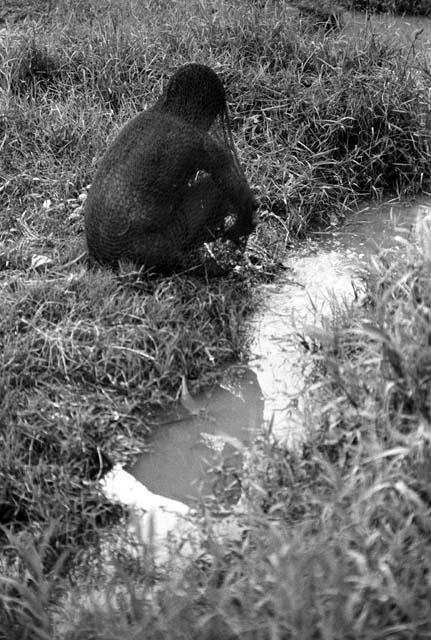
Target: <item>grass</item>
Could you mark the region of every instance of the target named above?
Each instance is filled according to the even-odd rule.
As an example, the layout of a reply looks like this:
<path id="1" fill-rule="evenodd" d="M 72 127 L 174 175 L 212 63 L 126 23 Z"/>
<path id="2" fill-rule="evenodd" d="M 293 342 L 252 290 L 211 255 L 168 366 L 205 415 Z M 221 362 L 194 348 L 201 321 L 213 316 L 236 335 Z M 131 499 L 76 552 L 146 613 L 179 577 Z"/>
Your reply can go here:
<path id="1" fill-rule="evenodd" d="M 101 0 L 87 3 L 48 3 L 49 12 L 41 15 L 41 6 L 0 34 L 0 201 L 0 283 L 3 301 L 0 322 L 1 523 L 6 561 L 1 581 L 0 638 L 52 637 L 51 621 L 46 614 L 71 567 L 79 566 L 88 545 L 97 547 L 100 529 L 119 518 L 119 510 L 102 498 L 94 481 L 109 465 L 104 456 L 123 462 L 140 451 L 148 434 L 147 409 L 175 402 L 182 374 L 192 381 L 192 389 L 214 384 L 226 363 L 247 357 L 246 319 L 258 302 L 257 282 L 271 271 L 282 245 L 315 227 L 337 221 L 361 198 L 391 192 L 413 196 L 430 183 L 430 108 L 426 61 L 412 47 L 396 48 L 368 29 L 356 35 L 342 30 L 328 33 L 284 3 L 247 4 L 187 2 Z M 425 295 L 428 258 L 422 253 L 404 290 L 399 284 L 403 270 L 382 274 L 367 313 L 380 309 L 380 290 L 391 291 L 393 317 L 398 303 L 408 307 L 393 321 L 412 330 L 393 344 L 364 333 L 349 342 L 349 316 L 335 346 L 322 359 L 328 411 L 318 418 L 322 442 L 310 441 L 305 457 L 296 457 L 268 439 L 258 445 L 249 492 L 254 509 L 242 547 L 212 550 L 211 569 L 192 567 L 180 584 L 163 579 L 153 606 L 81 619 L 71 638 L 106 637 L 145 632 L 147 637 L 346 637 L 379 637 L 378 624 L 418 636 L 426 626 L 426 578 L 417 559 L 427 550 L 418 522 L 425 522 L 426 504 L 411 498 L 417 489 L 408 473 L 425 474 L 426 448 L 414 422 L 426 409 L 427 380 L 424 367 L 412 372 L 424 350 L 423 338 L 406 302 L 417 283 L 420 298 Z M 208 63 L 222 75 L 230 96 L 234 134 L 249 179 L 260 200 L 262 224 L 250 245 L 250 258 L 228 277 L 210 283 L 184 276 L 149 280 L 125 264 L 120 274 L 86 270 L 81 206 L 100 156 L 126 119 L 153 101 L 172 70 L 191 59 Z M 382 531 L 373 529 L 378 511 L 402 514 L 395 525 L 382 518 Z M 399 550 L 408 554 L 411 576 L 399 575 Z M 419 602 L 401 614 L 399 604 L 407 591 Z M 395 566 L 396 582 L 379 562 L 386 552 Z M 379 481 L 383 487 L 371 505 L 367 497 Z M 369 390 L 360 382 L 367 365 L 367 379 L 377 378 Z M 397 365 L 406 377 L 393 379 Z M 334 635 L 339 620 L 344 635 Z"/>

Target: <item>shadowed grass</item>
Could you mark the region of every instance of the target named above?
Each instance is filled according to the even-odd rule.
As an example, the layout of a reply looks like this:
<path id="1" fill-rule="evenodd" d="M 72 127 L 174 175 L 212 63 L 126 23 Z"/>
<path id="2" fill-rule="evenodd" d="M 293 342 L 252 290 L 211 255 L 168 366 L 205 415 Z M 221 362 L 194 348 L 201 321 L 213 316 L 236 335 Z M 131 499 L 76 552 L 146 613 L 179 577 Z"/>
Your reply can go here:
<path id="1" fill-rule="evenodd" d="M 360 11 L 366 11 L 374 13 L 386 13 L 406 15 L 416 15 L 431 16 L 431 8 L 426 0 L 341 0 L 341 4 L 342 4 L 351 10 Z"/>

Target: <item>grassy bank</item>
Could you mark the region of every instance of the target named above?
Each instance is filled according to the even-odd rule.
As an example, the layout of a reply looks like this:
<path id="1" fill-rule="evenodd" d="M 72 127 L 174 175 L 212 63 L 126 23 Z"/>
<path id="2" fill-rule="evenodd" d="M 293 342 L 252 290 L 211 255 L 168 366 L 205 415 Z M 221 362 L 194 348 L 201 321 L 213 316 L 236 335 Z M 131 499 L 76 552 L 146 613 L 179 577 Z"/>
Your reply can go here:
<path id="1" fill-rule="evenodd" d="M 430 103 L 425 89 L 428 70 L 413 48 L 396 49 L 367 30 L 362 33 L 325 32 L 283 3 L 245 3 L 215 2 L 210 6 L 200 2 L 101 2 L 49 3 L 47 14 L 41 6 L 0 33 L 0 200 L 0 280 L 2 303 L 0 326 L 1 524 L 25 557 L 22 579 L 2 602 L 3 629 L 16 629 L 15 637 L 48 635 L 46 577 L 30 566 L 27 551 L 48 537 L 47 551 L 42 554 L 46 571 L 66 552 L 66 565 L 90 540 L 96 542 L 99 526 L 116 517 L 118 511 L 101 499 L 93 481 L 103 469 L 103 453 L 123 462 L 141 448 L 147 434 L 146 415 L 148 408 L 174 402 L 182 374 L 200 386 L 215 382 L 224 363 L 247 356 L 244 320 L 256 304 L 255 284 L 276 250 L 278 230 L 283 228 L 289 239 L 306 234 L 311 227 L 336 221 L 360 198 L 389 191 L 412 195 L 430 181 Z M 166 78 L 181 64 L 195 59 L 214 67 L 223 77 L 230 97 L 235 138 L 250 181 L 261 202 L 262 223 L 250 250 L 254 260 L 226 278 L 209 284 L 186 276 L 150 280 L 138 277 L 126 266 L 120 275 L 86 270 L 81 205 L 98 159 L 125 120 L 156 98 Z M 254 586 L 243 578 L 245 570 L 259 583 L 257 558 L 267 537 L 267 513 L 274 505 L 265 498 L 261 516 L 253 520 L 252 554 L 238 553 L 244 562 L 256 562 L 256 570 L 219 558 L 222 574 L 237 576 L 236 594 Z M 267 489 L 262 478 L 262 492 L 274 493 L 275 478 L 285 471 L 285 453 L 264 442 L 261 460 L 274 462 Z M 214 607 L 228 607 L 234 622 L 239 611 L 226 599 L 223 587 L 214 591 Z M 165 618 L 150 621 L 156 637 L 163 637 Z M 191 629 L 202 625 L 201 608 L 192 609 Z M 199 578 L 212 589 L 211 573 Z M 198 593 L 187 592 L 190 601 L 198 603 Z M 28 589 L 25 570 L 35 576 Z M 280 492 L 290 487 L 282 474 Z M 35 541 L 22 546 L 21 534 Z M 104 620 L 98 632 L 109 634 Z"/>

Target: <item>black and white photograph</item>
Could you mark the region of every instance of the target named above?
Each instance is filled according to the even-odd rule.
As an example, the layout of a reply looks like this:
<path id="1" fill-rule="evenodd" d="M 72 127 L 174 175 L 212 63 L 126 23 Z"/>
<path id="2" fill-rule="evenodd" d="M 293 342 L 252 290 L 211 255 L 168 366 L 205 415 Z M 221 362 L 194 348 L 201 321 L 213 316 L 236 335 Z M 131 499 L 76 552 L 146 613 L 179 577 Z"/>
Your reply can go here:
<path id="1" fill-rule="evenodd" d="M 0 640 L 431 640 L 431 0 L 0 0 Z"/>

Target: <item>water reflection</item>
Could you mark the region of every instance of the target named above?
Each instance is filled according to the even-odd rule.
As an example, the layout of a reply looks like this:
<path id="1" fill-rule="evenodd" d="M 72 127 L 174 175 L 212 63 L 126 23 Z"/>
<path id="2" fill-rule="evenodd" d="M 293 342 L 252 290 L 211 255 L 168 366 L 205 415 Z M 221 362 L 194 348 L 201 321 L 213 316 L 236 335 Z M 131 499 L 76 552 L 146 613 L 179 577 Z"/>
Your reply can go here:
<path id="1" fill-rule="evenodd" d="M 200 406 L 200 414 L 195 416 L 188 415 L 180 408 L 170 416 L 164 414 L 154 421 L 154 427 L 148 451 L 142 454 L 130 472 L 152 492 L 190 504 L 201 495 L 224 495 L 225 500 L 234 501 L 239 498 L 240 490 L 236 472 L 242 468 L 242 448 L 252 441 L 262 424 L 263 414 L 263 398 L 255 372 L 245 367 L 235 367 L 226 377 L 228 381 L 224 387 L 219 386 L 195 398 L 195 403 Z"/>
<path id="2" fill-rule="evenodd" d="M 391 248 L 397 243 L 398 237 L 413 239 L 417 219 L 431 213 L 431 202 L 424 201 L 414 205 L 387 202 L 377 206 L 368 206 L 362 207 L 356 212 L 350 215 L 341 229 L 329 234 L 318 234 L 323 240 L 323 248 L 333 248 L 340 252 L 347 253 L 347 258 L 350 262 L 353 255 L 357 261 L 365 262 L 379 250 Z"/>

